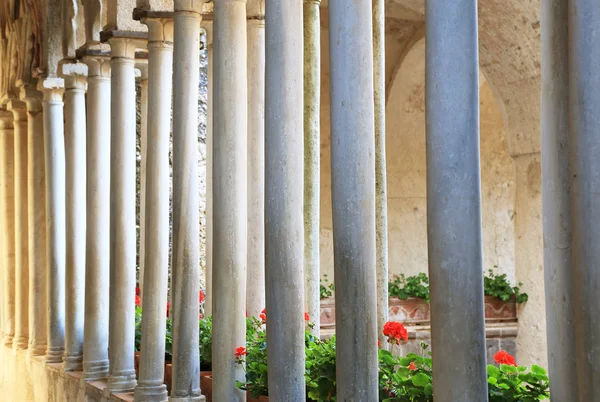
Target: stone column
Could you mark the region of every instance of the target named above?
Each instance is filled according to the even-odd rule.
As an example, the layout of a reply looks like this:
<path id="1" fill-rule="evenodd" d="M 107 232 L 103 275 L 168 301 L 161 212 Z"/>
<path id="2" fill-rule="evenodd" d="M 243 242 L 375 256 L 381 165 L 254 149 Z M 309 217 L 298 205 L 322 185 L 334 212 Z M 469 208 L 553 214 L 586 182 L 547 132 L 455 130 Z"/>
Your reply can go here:
<path id="1" fill-rule="evenodd" d="M 178 402 L 200 401 L 206 399 L 201 395 L 199 377 L 200 366 L 199 357 L 199 329 L 198 325 L 199 311 L 199 282 L 200 278 L 199 249 L 200 245 L 198 173 L 198 129 L 197 124 L 198 110 L 199 66 L 201 7 L 205 0 L 190 2 L 183 0 L 176 0 L 174 18 L 173 91 L 175 95 L 173 101 L 173 213 L 172 297 L 173 303 L 173 363 L 172 384 L 170 400 Z"/>
<path id="2" fill-rule="evenodd" d="M 320 330 L 320 206 L 320 99 L 321 83 L 320 76 L 321 72 L 320 41 L 321 32 L 320 25 L 320 0 L 304 0 L 303 12 L 304 36 L 304 237 L 304 258 L 305 296 L 308 313 L 316 325 L 310 330 L 315 336 L 319 336 Z"/>
<path id="3" fill-rule="evenodd" d="M 3 341 L 6 346 L 11 346 L 15 332 L 15 234 L 14 192 L 15 188 L 14 183 L 14 145 L 13 114 L 6 111 L 0 111 L 0 172 L 2 179 L 2 183 L 0 187 L 0 204 L 2 208 L 1 230 L 2 242 L 2 259 L 4 290 L 3 298 L 4 306 Z"/>
<path id="4" fill-rule="evenodd" d="M 29 276 L 28 255 L 29 251 L 28 244 L 27 185 L 27 119 L 26 106 L 24 102 L 12 100 L 8 104 L 8 109 L 12 111 L 14 119 L 13 125 L 14 129 L 14 207 L 15 217 L 14 221 L 15 239 L 15 331 L 13 342 L 13 349 L 28 349 L 28 316 Z"/>
<path id="5" fill-rule="evenodd" d="M 242 366 L 235 364 L 235 356 L 230 352 L 246 343 L 246 324 L 245 320 L 246 302 L 247 224 L 247 106 L 248 108 L 246 0 L 216 0 L 214 8 L 214 76 L 213 177 L 213 267 L 213 326 L 212 360 L 213 378 L 213 400 L 218 401 L 245 401 L 246 394 L 232 385 L 236 380 L 243 381 L 245 377 Z"/>
<path id="6" fill-rule="evenodd" d="M 139 203 L 140 207 L 139 228 L 139 264 L 138 281 L 141 297 L 143 290 L 143 285 L 145 261 L 145 242 L 146 228 L 145 224 L 146 216 L 146 205 L 145 201 L 146 187 L 147 165 L 148 128 L 148 67 L 146 63 L 145 68 L 141 68 L 140 89 L 140 141 L 141 155 L 140 178 L 140 199 Z"/>
<path id="7" fill-rule="evenodd" d="M 269 397 L 277 401 L 303 402 L 306 398 L 304 374 L 305 370 L 304 311 L 304 275 L 303 258 L 304 254 L 303 197 L 303 170 L 304 142 L 303 119 L 303 25 L 302 20 L 303 0 L 273 1 L 266 0 L 266 71 L 265 136 L 265 245 L 266 293 L 269 382 Z"/>
<path id="8" fill-rule="evenodd" d="M 47 296 L 46 279 L 47 275 L 46 196 L 45 164 L 42 101 L 42 93 L 31 88 L 22 88 L 20 98 L 26 103 L 28 119 L 27 138 L 28 202 L 29 294 L 29 353 L 33 355 L 44 355 L 47 347 Z"/>
<path id="9" fill-rule="evenodd" d="M 329 0 L 330 27 L 331 101 L 331 155 L 335 285 L 337 349 L 337 396 L 340 400 L 375 401 L 378 395 L 376 274 L 375 267 L 376 246 L 375 235 L 375 173 L 374 140 L 373 71 L 372 14 L 371 1 L 365 0 L 349 3 L 345 0 Z"/>
<path id="10" fill-rule="evenodd" d="M 600 185 L 600 125 L 598 125 L 598 111 L 600 107 L 600 39 L 598 32 L 598 23 L 600 19 L 600 3 L 593 0 L 575 0 L 569 2 L 568 16 L 569 46 L 569 85 L 570 125 L 571 201 L 573 240 L 575 335 L 576 333 L 577 371 L 580 402 L 600 399 L 600 327 L 597 322 L 600 311 L 600 294 L 597 287 L 600 282 L 600 204 L 598 200 L 598 189 Z"/>
<path id="11" fill-rule="evenodd" d="M 114 37 L 109 40 L 111 49 L 111 142 L 110 191 L 111 195 L 110 222 L 110 255 L 109 352 L 110 365 L 107 389 L 113 392 L 132 391 L 136 384 L 134 365 L 134 321 L 136 273 L 136 224 L 135 201 L 136 191 L 135 174 L 136 156 L 135 152 L 136 128 L 134 55 L 138 41 L 128 38 Z"/>
<path id="12" fill-rule="evenodd" d="M 213 23 L 211 21 L 206 23 L 207 65 L 207 113 L 206 136 L 206 273 L 205 277 L 206 295 L 204 310 L 205 316 L 212 316 L 212 271 L 213 241 L 213 196 L 213 115 L 213 54 L 212 35 Z"/>
<path id="13" fill-rule="evenodd" d="M 151 120 L 148 126 L 146 150 L 145 200 L 146 210 L 144 226 L 150 235 L 145 237 L 145 262 L 142 305 L 142 330 L 140 363 L 138 384 L 135 390 L 135 399 L 142 401 L 168 401 L 167 390 L 164 384 L 164 372 L 166 319 L 165 310 L 167 302 L 169 243 L 169 155 L 173 54 L 173 22 L 171 18 L 148 18 L 141 19 L 148 27 L 149 34 L 148 45 L 148 108 L 147 113 Z"/>
<path id="14" fill-rule="evenodd" d="M 66 324 L 65 341 L 66 345 L 64 371 L 82 371 L 85 297 L 86 231 L 86 117 L 85 99 L 87 66 L 81 63 L 62 65 L 65 82 L 64 107 L 65 119 L 66 186 L 67 215 L 66 220 L 67 249 L 66 254 Z"/>
<path id="15" fill-rule="evenodd" d="M 83 60 L 88 66 L 86 162 L 87 167 L 86 188 L 86 202 L 87 206 L 86 223 L 87 228 L 86 241 L 85 308 L 83 359 L 83 379 L 94 380 L 107 378 L 109 366 L 108 354 L 109 332 L 109 296 L 110 248 L 110 179 L 111 99 L 110 63 L 107 51 L 104 57 L 84 55 Z"/>
<path id="16" fill-rule="evenodd" d="M 46 355 L 46 362 L 51 363 L 62 362 L 65 348 L 65 301 L 66 223 L 66 187 L 63 105 L 64 80 L 57 78 L 47 78 L 39 83 L 39 88 L 44 94 L 43 106 L 44 120 L 44 137 L 46 180 L 47 243 L 48 247 L 47 261 L 48 323 L 48 341 Z"/>
<path id="17" fill-rule="evenodd" d="M 265 257 L 264 222 L 264 140 L 265 118 L 264 114 L 265 76 L 265 37 L 264 0 L 250 0 L 247 5 L 247 50 L 248 110 L 248 135 L 247 139 L 248 153 L 248 174 L 247 195 L 248 215 L 247 273 L 246 310 L 249 316 L 258 316 L 265 307 Z"/>
<path id="18" fill-rule="evenodd" d="M 426 95 L 427 207 L 429 273 L 431 290 L 431 329 L 433 358 L 436 362 L 433 371 L 436 402 L 453 401 L 487 401 L 486 353 L 483 292 L 481 203 L 479 148 L 478 41 L 476 0 L 458 0 L 451 3 L 441 0 L 429 0 L 426 5 Z"/>

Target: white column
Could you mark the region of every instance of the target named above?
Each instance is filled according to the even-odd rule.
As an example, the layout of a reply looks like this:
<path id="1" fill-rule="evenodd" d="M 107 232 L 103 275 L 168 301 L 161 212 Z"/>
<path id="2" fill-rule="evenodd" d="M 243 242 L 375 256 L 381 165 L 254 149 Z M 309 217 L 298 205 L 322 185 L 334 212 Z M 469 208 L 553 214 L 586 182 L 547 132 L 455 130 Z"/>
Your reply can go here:
<path id="1" fill-rule="evenodd" d="M 13 114 L 6 111 L 0 111 L 0 172 L 2 180 L 0 188 L 0 199 L 2 210 L 1 222 L 2 254 L 2 266 L 4 287 L 3 300 L 4 307 L 3 338 L 4 345 L 11 346 L 15 332 L 15 246 L 14 227 L 15 223 L 14 204 L 14 147 Z"/>
<path id="2" fill-rule="evenodd" d="M 211 20 L 205 29 L 206 34 L 207 52 L 207 113 L 206 136 L 206 273 L 205 277 L 206 295 L 204 310 L 205 316 L 212 316 L 212 304 L 213 298 L 212 285 L 213 251 L 213 44 L 212 38 L 213 24 Z"/>
<path id="3" fill-rule="evenodd" d="M 109 331 L 110 214 L 110 181 L 111 103 L 110 61 L 108 57 L 86 56 L 82 60 L 88 65 L 86 162 L 87 167 L 86 188 L 86 203 L 87 207 L 86 220 L 87 231 L 86 236 L 85 307 L 83 359 L 83 379 L 94 380 L 107 377 L 109 368 L 108 353 Z"/>
<path id="4" fill-rule="evenodd" d="M 174 79 L 173 122 L 173 248 L 172 265 L 173 335 L 173 368 L 170 400 L 180 402 L 205 400 L 200 391 L 199 333 L 198 323 L 199 311 L 198 301 L 200 273 L 199 254 L 200 243 L 198 173 L 198 130 L 197 125 L 198 107 L 200 33 L 201 7 L 205 0 L 192 2 L 181 0 L 175 0 L 174 27 L 174 50 L 173 75 Z"/>
<path id="5" fill-rule="evenodd" d="M 266 86 L 265 93 L 265 250 L 268 357 L 268 371 L 269 397 L 276 401 L 301 402 L 306 400 L 305 382 L 304 293 L 304 276 L 303 257 L 304 253 L 303 200 L 303 161 L 304 151 L 303 114 L 303 45 L 302 0 L 266 1 Z"/>
<path id="6" fill-rule="evenodd" d="M 110 189 L 111 197 L 110 220 L 110 257 L 109 348 L 109 358 L 110 364 L 107 390 L 114 392 L 133 391 L 136 384 L 134 365 L 134 321 L 136 274 L 136 217 L 135 208 L 136 186 L 135 180 L 136 174 L 136 120 L 134 58 L 137 41 L 129 38 L 111 38 L 109 42 L 111 46 L 111 143 Z"/>
<path id="7" fill-rule="evenodd" d="M 46 187 L 42 101 L 42 93 L 29 88 L 21 88 L 21 100 L 25 101 L 27 107 L 28 123 L 27 135 L 28 205 L 29 291 L 29 352 L 33 355 L 44 355 L 47 347 L 47 296 L 46 279 L 47 275 L 46 210 Z"/>
<path id="8" fill-rule="evenodd" d="M 149 235 L 145 237 L 145 265 L 143 282 L 141 351 L 138 384 L 135 390 L 135 399 L 142 401 L 167 401 L 167 390 L 163 383 L 164 375 L 166 321 L 165 309 L 167 302 L 169 244 L 169 155 L 173 54 L 173 22 L 171 18 L 145 18 L 141 21 L 148 26 L 149 33 L 148 44 L 148 107 L 147 114 L 149 118 L 146 149 L 146 167 L 144 199 L 146 207 L 144 227 Z"/>
<path id="9" fill-rule="evenodd" d="M 264 264 L 265 258 L 264 235 L 264 113 L 265 75 L 265 41 L 264 0 L 249 0 L 247 7 L 247 24 L 248 68 L 247 72 L 248 80 L 248 135 L 247 143 L 248 171 L 247 200 L 248 210 L 247 277 L 246 310 L 249 316 L 258 316 L 265 307 L 265 277 Z"/>
<path id="10" fill-rule="evenodd" d="M 65 341 L 66 345 L 64 371 L 75 371 L 82 370 L 84 326 L 86 253 L 86 116 L 85 99 L 87 67 L 84 63 L 62 65 L 65 82 L 64 104 L 65 122 L 66 187 L 66 200 L 67 204 L 66 229 L 67 248 L 66 255 L 66 324 Z"/>
<path id="11" fill-rule="evenodd" d="M 320 40 L 321 33 L 320 24 L 320 0 L 304 0 L 303 10 L 304 36 L 304 248 L 304 260 L 305 294 L 307 309 L 311 319 L 315 324 L 311 331 L 315 336 L 319 336 L 320 330 L 320 189 L 320 96 L 321 86 L 320 73 L 321 53 Z"/>
<path id="12" fill-rule="evenodd" d="M 147 64 L 141 69 L 140 88 L 140 141 L 141 155 L 140 178 L 140 197 L 139 205 L 140 209 L 139 224 L 139 262 L 138 281 L 141 297 L 143 292 L 143 286 L 145 261 L 146 209 L 146 202 L 145 198 L 146 190 L 147 164 L 148 128 L 148 66 Z"/>
<path id="13" fill-rule="evenodd" d="M 331 80 L 331 154 L 334 253 L 337 350 L 337 399 L 342 400 L 356 400 L 365 401 L 378 400 L 376 276 L 375 263 L 375 179 L 374 138 L 372 11 L 370 0 L 329 0 L 329 25 Z"/>
<path id="14" fill-rule="evenodd" d="M 46 356 L 46 362 L 51 363 L 62 362 L 65 348 L 65 300 L 66 220 L 65 156 L 64 137 L 63 102 L 64 80 L 56 78 L 48 78 L 40 82 L 39 88 L 44 94 L 43 108 L 44 114 L 44 144 L 46 161 L 46 202 L 48 254 L 47 261 L 48 266 L 47 277 L 48 307 L 48 342 Z"/>
<path id="15" fill-rule="evenodd" d="M 214 8 L 214 67 L 213 166 L 213 266 L 213 324 L 212 360 L 213 380 L 213 400 L 218 401 L 245 401 L 245 392 L 231 386 L 236 380 L 244 381 L 245 376 L 242 366 L 235 364 L 235 357 L 230 352 L 246 342 L 246 323 L 245 319 L 246 303 L 247 225 L 247 110 L 248 103 L 247 90 L 247 63 L 246 0 L 216 0 Z"/>
<path id="16" fill-rule="evenodd" d="M 24 102 L 12 100 L 8 104 L 8 109 L 13 112 L 14 120 L 13 124 L 14 130 L 14 207 L 15 217 L 14 221 L 15 239 L 15 334 L 13 340 L 13 349 L 28 349 L 28 298 L 29 294 L 28 237 L 27 192 L 27 119 L 26 106 Z"/>

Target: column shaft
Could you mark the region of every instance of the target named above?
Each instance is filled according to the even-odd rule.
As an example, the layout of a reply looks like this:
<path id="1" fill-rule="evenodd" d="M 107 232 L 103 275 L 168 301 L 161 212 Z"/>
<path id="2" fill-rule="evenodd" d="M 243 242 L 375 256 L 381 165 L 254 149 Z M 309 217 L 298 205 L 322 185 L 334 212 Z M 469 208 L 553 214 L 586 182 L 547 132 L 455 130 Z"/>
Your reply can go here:
<path id="1" fill-rule="evenodd" d="M 591 401 L 600 400 L 600 327 L 598 319 L 600 315 L 600 294 L 597 289 L 600 282 L 600 204 L 598 200 L 598 189 L 600 185 L 600 128 L 598 117 L 600 106 L 600 37 L 598 33 L 598 23 L 600 19 L 600 3 L 594 0 L 575 0 L 569 2 L 568 10 L 569 60 L 570 149 L 571 177 L 571 210 L 573 237 L 573 249 L 574 299 L 577 370 L 579 393 L 579 401 Z"/>
<path id="2" fill-rule="evenodd" d="M 337 354 L 337 375 L 338 399 L 343 400 L 376 400 L 378 395 L 377 366 L 377 318 L 375 255 L 375 170 L 374 147 L 373 66 L 372 18 L 364 18 L 372 15 L 371 1 L 366 0 L 349 3 L 344 0 L 331 0 L 329 4 L 330 26 L 331 92 L 331 155 L 334 252 L 335 271 Z"/>
<path id="3" fill-rule="evenodd" d="M 2 111 L 0 114 L 0 164 L 2 179 L 2 183 L 0 187 L 0 199 L 2 210 L 1 224 L 2 248 L 3 286 L 4 291 L 3 298 L 4 305 L 3 340 L 5 345 L 11 346 L 15 332 L 15 239 L 14 235 L 15 231 L 14 194 L 14 174 L 15 170 L 14 165 L 14 143 L 13 116 L 11 112 Z"/>
<path id="4" fill-rule="evenodd" d="M 173 55 L 173 23 L 171 19 L 146 19 L 142 20 L 149 28 L 148 57 L 148 115 L 150 119 L 147 135 L 145 189 L 145 229 L 149 235 L 145 237 L 145 262 L 142 305 L 142 330 L 139 381 L 135 391 L 135 398 L 141 401 L 168 401 L 164 378 L 166 317 L 169 245 L 169 151 Z"/>
<path id="5" fill-rule="evenodd" d="M 265 147 L 265 252 L 267 325 L 269 380 L 269 395 L 273 400 L 303 402 L 306 398 L 305 386 L 304 301 L 304 276 L 303 257 L 304 253 L 303 198 L 303 167 L 304 145 L 303 118 L 303 25 L 301 16 L 303 12 L 303 0 L 294 0 L 275 2 L 266 0 L 266 60 Z"/>
<path id="6" fill-rule="evenodd" d="M 304 237 L 304 254 L 305 296 L 308 314 L 315 324 L 311 331 L 315 336 L 319 336 L 320 330 L 320 186 L 320 98 L 321 84 L 320 75 L 321 71 L 320 42 L 320 0 L 305 0 L 303 8 L 304 23 Z"/>
<path id="7" fill-rule="evenodd" d="M 108 381 L 108 389 L 113 392 L 132 391 L 136 384 L 134 365 L 134 322 L 136 271 L 136 215 L 135 208 L 136 186 L 135 180 L 136 158 L 135 150 L 136 132 L 136 118 L 134 60 L 136 41 L 124 38 L 115 38 L 110 40 L 111 50 L 111 142 L 110 191 L 111 195 L 110 222 L 110 255 L 109 350 L 110 367 Z"/>
<path id="8" fill-rule="evenodd" d="M 84 61 L 88 66 L 86 163 L 87 167 L 86 188 L 86 202 L 87 206 L 86 221 L 87 230 L 86 237 L 85 307 L 83 358 L 83 378 L 87 380 L 107 378 L 109 366 L 108 355 L 109 331 L 109 296 L 110 258 L 110 181 L 111 103 L 110 64 L 108 58 L 94 57 L 84 57 Z"/>
<path id="9" fill-rule="evenodd" d="M 247 187 L 248 223 L 247 275 L 246 310 L 249 316 L 258 316 L 265 307 L 265 264 L 264 231 L 264 165 L 264 133 L 265 58 L 265 27 L 263 13 L 249 15 L 247 23 L 248 63 L 247 77 L 248 81 L 248 135 L 247 140 L 248 152 L 248 183 Z"/>
<path id="10" fill-rule="evenodd" d="M 205 400 L 200 391 L 199 335 L 199 277 L 200 273 L 199 254 L 200 241 L 199 235 L 198 148 L 198 130 L 197 125 L 198 103 L 200 35 L 200 9 L 188 8 L 176 0 L 174 17 L 173 86 L 173 173 L 173 248 L 172 263 L 173 363 L 172 384 L 170 401 L 184 402 Z"/>
<path id="11" fill-rule="evenodd" d="M 141 109 L 140 116 L 140 141 L 141 155 L 140 178 L 140 197 L 139 206 L 140 210 L 139 223 L 139 264 L 138 281 L 140 293 L 142 297 L 143 289 L 145 261 L 146 211 L 146 202 L 145 198 L 146 190 L 147 162 L 148 130 L 148 84 L 147 69 L 143 69 L 140 81 L 140 105 Z"/>
<path id="12" fill-rule="evenodd" d="M 427 215 L 429 272 L 431 291 L 431 325 L 433 358 L 435 362 L 433 370 L 435 401 L 487 401 L 486 354 L 483 291 L 481 205 L 479 150 L 479 118 L 477 9 L 475 0 L 460 0 L 450 3 L 440 0 L 429 0 L 426 6 L 426 129 L 428 211 Z"/>
<path id="13" fill-rule="evenodd" d="M 212 31 L 212 26 L 206 30 L 207 41 L 207 114 L 206 135 L 206 272 L 205 276 L 206 296 L 204 308 L 205 316 L 212 316 L 212 310 L 213 296 L 212 292 L 213 250 L 213 58 Z"/>

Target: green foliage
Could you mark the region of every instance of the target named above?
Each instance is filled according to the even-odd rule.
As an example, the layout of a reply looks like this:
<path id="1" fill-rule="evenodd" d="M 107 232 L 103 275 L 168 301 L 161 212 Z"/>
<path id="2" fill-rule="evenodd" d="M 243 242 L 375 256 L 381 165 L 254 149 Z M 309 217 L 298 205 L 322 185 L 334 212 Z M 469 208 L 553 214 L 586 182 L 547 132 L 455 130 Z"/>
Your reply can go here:
<path id="1" fill-rule="evenodd" d="M 332 296 L 334 289 L 334 285 L 335 284 L 331 283 L 327 285 L 328 281 L 326 273 L 320 280 L 320 299 L 322 299 L 327 298 Z"/>
<path id="2" fill-rule="evenodd" d="M 415 276 L 411 276 L 407 277 L 403 274 L 396 276 L 389 282 L 388 287 L 389 297 L 397 297 L 403 300 L 413 297 L 421 298 L 429 301 L 430 297 L 429 288 L 429 281 L 427 276 L 425 273 L 421 273 Z"/>
<path id="3" fill-rule="evenodd" d="M 527 293 L 520 293 L 520 287 L 524 285 L 520 282 L 517 286 L 511 287 L 506 274 L 495 274 L 493 270 L 489 270 L 489 274 L 484 276 L 484 295 L 496 297 L 504 301 L 508 301 L 514 298 L 518 304 L 528 301 L 528 297 Z"/>
<path id="4" fill-rule="evenodd" d="M 541 367 L 536 365 L 532 365 L 530 370 L 522 366 L 516 366 L 502 364 L 499 368 L 493 365 L 488 365 L 487 369 L 488 377 L 489 402 L 531 402 L 549 399 L 549 380 L 545 370 Z"/>
<path id="5" fill-rule="evenodd" d="M 262 325 L 262 321 L 253 316 L 247 319 L 247 328 L 246 359 L 238 358 L 238 364 L 246 363 L 244 370 L 246 374 L 245 382 L 236 381 L 236 386 L 240 389 L 248 391 L 255 399 L 261 395 L 268 395 L 267 357 L 266 332 Z"/>
<path id="6" fill-rule="evenodd" d="M 199 337 L 200 359 L 201 370 L 206 371 L 211 371 L 212 367 L 212 316 L 208 316 L 199 320 Z"/>
<path id="7" fill-rule="evenodd" d="M 430 357 L 430 353 L 426 353 L 427 344 L 421 343 L 422 355 L 411 353 L 404 357 L 397 357 L 387 350 L 379 349 L 379 375 L 380 401 L 389 402 L 426 402 L 433 401 L 432 370 L 432 361 Z"/>
<path id="8" fill-rule="evenodd" d="M 336 341 L 334 336 L 326 340 L 321 340 L 314 337 L 307 332 L 305 336 L 306 340 L 306 369 L 305 376 L 308 399 L 314 401 L 336 401 Z"/>
<path id="9" fill-rule="evenodd" d="M 142 332 L 141 328 L 142 314 L 142 310 L 140 306 L 136 305 L 135 308 L 135 351 L 138 352 L 140 351 L 141 339 L 141 334 Z"/>
<path id="10" fill-rule="evenodd" d="M 170 361 L 172 358 L 172 319 L 169 317 L 167 317 L 166 322 L 165 344 L 165 354 L 166 360 Z"/>

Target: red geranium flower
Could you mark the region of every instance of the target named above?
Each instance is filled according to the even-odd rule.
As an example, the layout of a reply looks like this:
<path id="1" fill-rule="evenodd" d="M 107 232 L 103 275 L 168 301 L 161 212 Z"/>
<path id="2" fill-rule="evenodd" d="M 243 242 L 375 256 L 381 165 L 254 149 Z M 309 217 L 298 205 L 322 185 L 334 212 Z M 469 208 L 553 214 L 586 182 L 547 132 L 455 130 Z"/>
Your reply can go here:
<path id="1" fill-rule="evenodd" d="M 378 339 L 378 347 L 381 347 L 381 343 Z"/>
<path id="2" fill-rule="evenodd" d="M 199 292 L 199 302 L 202 303 L 205 301 L 205 297 L 203 292 L 201 289 Z"/>
<path id="3" fill-rule="evenodd" d="M 494 360 L 499 364 L 504 364 L 513 366 L 517 367 L 517 365 L 514 357 L 510 355 L 510 354 L 503 350 L 499 350 L 494 356 Z"/>
<path id="4" fill-rule="evenodd" d="M 414 363 L 415 362 L 410 362 L 409 367 L 408 366 L 409 370 L 413 371 L 418 369 L 417 368 Z"/>
<path id="5" fill-rule="evenodd" d="M 265 323 L 266 325 L 266 309 L 267 308 L 263 309 L 259 316 L 261 319 L 264 325 Z"/>
<path id="6" fill-rule="evenodd" d="M 141 306 L 141 301 L 140 297 L 136 294 L 135 298 L 135 302 L 136 306 L 142 307 Z"/>
<path id="7" fill-rule="evenodd" d="M 310 316 L 306 311 L 304 314 L 304 319 L 305 321 L 309 321 L 310 320 Z"/>
<path id="8" fill-rule="evenodd" d="M 170 307 L 170 303 L 168 302 L 167 301 L 166 312 L 167 317 L 169 317 Z"/>
<path id="9" fill-rule="evenodd" d="M 246 351 L 245 347 L 237 347 L 235 351 L 235 356 L 236 358 L 240 358 L 241 356 L 246 355 Z"/>
<path id="10" fill-rule="evenodd" d="M 139 296 L 140 294 L 140 288 L 138 287 L 135 288 L 136 294 L 137 295 Z"/>
<path id="11" fill-rule="evenodd" d="M 383 334 L 388 337 L 388 343 L 394 343 L 398 344 L 402 340 L 408 340 L 408 333 L 405 327 L 401 323 L 397 322 L 386 322 L 383 329 Z"/>

